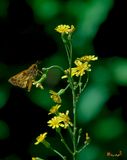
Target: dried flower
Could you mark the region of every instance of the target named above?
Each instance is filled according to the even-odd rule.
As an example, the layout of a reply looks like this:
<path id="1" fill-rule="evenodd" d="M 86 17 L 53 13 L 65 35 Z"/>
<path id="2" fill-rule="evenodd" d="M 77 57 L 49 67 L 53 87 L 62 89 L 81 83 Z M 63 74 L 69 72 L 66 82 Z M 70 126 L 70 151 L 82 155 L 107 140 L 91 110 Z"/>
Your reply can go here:
<path id="1" fill-rule="evenodd" d="M 61 103 L 61 100 L 62 102 L 60 95 L 59 97 L 58 93 L 52 90 L 51 89 L 49 93 L 52 95 L 50 96 L 52 100 L 56 103 Z"/>

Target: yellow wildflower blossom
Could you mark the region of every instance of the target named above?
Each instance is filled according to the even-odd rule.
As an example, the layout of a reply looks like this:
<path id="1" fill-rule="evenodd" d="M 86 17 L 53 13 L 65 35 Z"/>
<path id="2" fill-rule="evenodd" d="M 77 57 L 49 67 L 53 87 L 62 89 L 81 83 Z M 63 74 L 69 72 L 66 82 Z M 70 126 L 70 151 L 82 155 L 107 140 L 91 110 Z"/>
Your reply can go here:
<path id="1" fill-rule="evenodd" d="M 50 96 L 52 100 L 56 103 L 61 103 L 61 100 L 62 102 L 60 95 L 59 97 L 58 93 L 52 90 L 51 89 L 49 93 L 52 95 Z"/>
<path id="2" fill-rule="evenodd" d="M 62 121 L 59 116 L 56 116 L 54 117 L 50 120 L 47 122 L 49 127 L 52 127 L 52 129 L 57 128 L 59 128 L 61 126 L 62 127 L 64 125 L 59 123 Z"/>
<path id="3" fill-rule="evenodd" d="M 48 115 L 53 114 L 57 112 L 61 105 L 56 104 L 56 105 L 51 108 L 48 114 Z"/>
<path id="4" fill-rule="evenodd" d="M 56 31 L 62 34 L 64 33 L 67 34 L 72 33 L 75 29 L 75 28 L 72 24 L 71 26 L 67 25 L 58 25 L 55 29 Z"/>
<path id="5" fill-rule="evenodd" d="M 52 129 L 62 127 L 66 129 L 69 125 L 72 126 L 73 125 L 70 121 L 70 117 L 68 116 L 69 112 L 67 109 L 66 113 L 59 113 L 59 115 L 54 117 L 50 120 L 47 122 L 49 127 L 50 127 L 54 128 Z"/>
<path id="6" fill-rule="evenodd" d="M 90 63 L 89 65 L 88 62 L 83 63 L 80 61 L 79 60 L 75 60 L 75 62 L 73 63 L 75 63 L 77 67 L 75 67 L 75 74 L 78 78 L 78 76 L 83 76 L 85 73 L 85 71 L 91 71 L 90 67 L 91 67 Z"/>
<path id="7" fill-rule="evenodd" d="M 73 125 L 70 121 L 70 117 L 68 116 L 69 112 L 67 109 L 66 113 L 59 113 L 59 117 L 63 123 L 63 126 L 60 126 L 66 129 L 69 125 L 72 126 Z"/>
<path id="8" fill-rule="evenodd" d="M 99 58 L 94 55 L 87 55 L 79 58 L 76 58 L 82 62 L 86 62 L 98 60 L 98 59 Z"/>
<path id="9" fill-rule="evenodd" d="M 85 73 L 85 71 L 91 71 L 90 67 L 92 66 L 87 62 L 83 63 L 79 60 L 77 58 L 77 60 L 75 60 L 74 64 L 75 62 L 76 66 L 77 67 L 71 68 L 71 76 L 75 76 L 74 75 L 78 77 L 81 76 L 83 76 Z M 65 75 L 61 77 L 63 79 L 68 77 L 69 73 L 69 69 L 65 70 Z"/>
<path id="10" fill-rule="evenodd" d="M 37 160 L 36 157 L 32 157 L 32 160 Z"/>
<path id="11" fill-rule="evenodd" d="M 61 77 L 63 79 L 68 77 L 69 75 L 70 69 L 68 69 L 64 71 L 65 75 Z M 75 68 L 71 68 L 71 77 L 72 77 L 76 74 L 74 73 L 78 70 Z"/>
<path id="12" fill-rule="evenodd" d="M 33 144 L 37 145 L 45 140 L 47 133 L 47 132 L 44 133 L 39 135 L 36 139 L 37 141 Z"/>

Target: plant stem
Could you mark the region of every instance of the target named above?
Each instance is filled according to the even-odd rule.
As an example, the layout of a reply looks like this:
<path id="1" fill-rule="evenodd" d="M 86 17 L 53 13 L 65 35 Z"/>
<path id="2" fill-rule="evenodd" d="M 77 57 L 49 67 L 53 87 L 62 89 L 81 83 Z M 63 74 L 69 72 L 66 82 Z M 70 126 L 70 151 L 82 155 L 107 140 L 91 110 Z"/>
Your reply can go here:
<path id="1" fill-rule="evenodd" d="M 66 157 L 64 156 L 58 151 L 50 146 L 50 149 L 58 155 L 64 160 L 66 160 Z"/>
<path id="2" fill-rule="evenodd" d="M 76 96 L 73 83 L 73 76 L 72 78 L 71 73 L 72 59 L 72 45 L 70 41 L 68 45 L 68 47 L 65 45 L 68 50 L 69 56 L 70 54 L 69 65 L 69 72 L 70 70 L 69 75 L 69 81 L 72 92 L 73 102 L 73 117 L 74 115 L 73 122 L 73 160 L 77 159 L 76 158 Z"/>
<path id="3" fill-rule="evenodd" d="M 78 84 L 79 86 L 79 96 L 81 93 L 82 89 L 81 88 L 82 86 L 81 81 L 82 77 L 80 75 Z"/>
<path id="4" fill-rule="evenodd" d="M 67 39 L 69 40 L 65 42 L 64 40 L 63 42 L 65 46 L 65 49 L 67 53 L 68 60 L 69 66 L 69 74 L 68 78 L 71 90 L 72 90 L 73 104 L 73 160 L 76 160 L 76 96 L 73 82 L 73 78 L 71 72 L 72 74 L 72 67 L 71 69 L 72 65 L 72 46 L 71 39 Z"/>
<path id="5" fill-rule="evenodd" d="M 70 69 L 70 82 L 72 87 L 72 91 L 73 103 L 73 117 L 74 115 L 73 122 L 73 150 L 74 148 L 73 156 L 73 160 L 77 159 L 76 158 L 76 115 L 77 117 L 76 112 L 76 96 L 73 83 L 73 77 L 71 75 L 71 71 L 72 57 L 72 45 L 70 41 L 69 42 L 69 47 L 70 51 L 69 49 L 70 53 L 70 67 L 69 65 Z"/>
<path id="6" fill-rule="evenodd" d="M 65 141 L 60 131 L 57 133 L 60 135 L 61 141 L 65 146 L 70 153 L 73 154 L 73 153 Z"/>
<path id="7" fill-rule="evenodd" d="M 64 89 L 64 93 L 70 86 L 70 84 L 68 84 Z"/>
<path id="8" fill-rule="evenodd" d="M 89 74 L 87 72 L 87 78 L 85 83 L 82 89 L 82 92 L 84 90 L 88 83 L 89 79 Z"/>
<path id="9" fill-rule="evenodd" d="M 67 55 L 69 65 L 70 67 L 70 58 L 69 49 L 66 43 L 65 44 L 65 48 Z"/>
<path id="10" fill-rule="evenodd" d="M 78 145 L 80 141 L 82 131 L 81 127 L 78 131 L 78 132 L 77 145 Z"/>
<path id="11" fill-rule="evenodd" d="M 74 89 L 72 90 L 73 100 L 73 117 L 74 115 L 73 124 L 73 145 L 74 151 L 73 156 L 73 160 L 75 160 L 76 156 L 76 97 Z"/>
<path id="12" fill-rule="evenodd" d="M 83 144 L 85 145 L 80 149 L 77 151 L 78 153 L 82 151 L 89 143 L 85 143 L 87 144 Z"/>
<path id="13" fill-rule="evenodd" d="M 73 142 L 73 132 L 71 127 L 69 125 L 68 130 L 68 131 L 70 134 L 72 142 Z"/>
<path id="14" fill-rule="evenodd" d="M 64 72 L 63 68 L 58 65 L 53 65 L 45 69 L 49 70 L 53 68 L 57 68 L 63 72 Z M 41 68 L 44 69 L 46 68 Z"/>

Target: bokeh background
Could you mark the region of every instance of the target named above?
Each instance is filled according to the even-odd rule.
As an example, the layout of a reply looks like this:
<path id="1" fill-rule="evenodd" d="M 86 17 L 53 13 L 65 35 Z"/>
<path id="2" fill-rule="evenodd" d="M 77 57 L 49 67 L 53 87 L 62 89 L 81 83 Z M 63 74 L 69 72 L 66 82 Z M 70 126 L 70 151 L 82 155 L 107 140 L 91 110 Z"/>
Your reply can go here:
<path id="1" fill-rule="evenodd" d="M 127 32 L 127 4 L 126 0 L 51 0 L 0 0 L 0 160 L 29 160 L 33 156 L 38 156 L 48 160 L 53 159 L 60 159 L 55 154 L 45 149 L 42 145 L 34 146 L 35 138 L 42 132 L 49 131 L 49 141 L 52 141 L 54 145 L 59 147 L 60 151 L 64 149 L 54 131 L 52 131 L 47 127 L 48 111 L 53 104 L 49 97 L 48 89 L 58 90 L 65 86 L 65 82 L 60 79 L 61 73 L 57 70 L 50 71 L 47 81 L 44 84 L 45 90 L 40 90 L 33 87 L 30 93 L 25 90 L 15 87 L 8 83 L 8 79 L 13 75 L 26 68 L 37 61 L 39 61 L 39 67 L 47 67 L 54 64 L 62 65 L 64 69 L 67 67 L 67 60 L 64 48 L 59 34 L 54 31 L 55 27 L 60 24 L 73 24 L 76 28 L 73 38 L 73 57 L 79 57 L 85 54 L 94 54 L 99 57 L 99 60 L 93 64 L 88 86 L 81 96 L 78 105 L 78 126 L 83 127 L 84 135 L 81 140 L 84 142 L 85 132 L 89 132 L 91 139 L 91 144 L 79 154 L 78 160 L 104 160 L 113 159 L 106 156 L 106 152 L 118 153 L 121 149 L 124 155 L 118 159 L 127 160 L 127 72 L 127 46 L 126 42 Z M 70 95 L 66 93 L 63 97 L 63 110 L 70 107 Z"/>

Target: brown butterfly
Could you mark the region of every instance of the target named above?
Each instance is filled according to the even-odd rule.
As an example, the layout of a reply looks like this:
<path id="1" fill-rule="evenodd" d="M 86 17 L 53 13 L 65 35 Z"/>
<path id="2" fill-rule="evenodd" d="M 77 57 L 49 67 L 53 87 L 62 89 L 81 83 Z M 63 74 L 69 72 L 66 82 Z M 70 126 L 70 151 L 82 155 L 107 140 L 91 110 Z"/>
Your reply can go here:
<path id="1" fill-rule="evenodd" d="M 31 90 L 32 84 L 35 80 L 36 77 L 38 73 L 38 69 L 37 64 L 32 64 L 28 69 L 24 70 L 13 76 L 8 80 L 12 85 L 17 86 L 21 88 L 27 88 L 29 92 Z"/>

